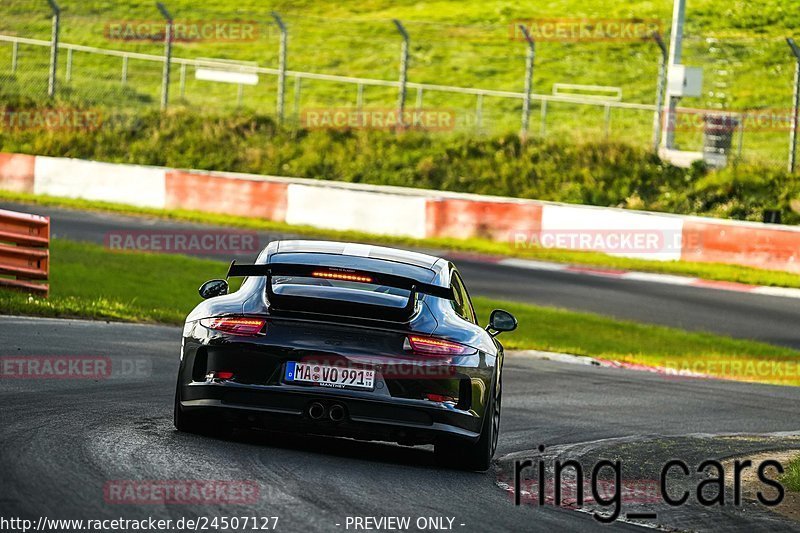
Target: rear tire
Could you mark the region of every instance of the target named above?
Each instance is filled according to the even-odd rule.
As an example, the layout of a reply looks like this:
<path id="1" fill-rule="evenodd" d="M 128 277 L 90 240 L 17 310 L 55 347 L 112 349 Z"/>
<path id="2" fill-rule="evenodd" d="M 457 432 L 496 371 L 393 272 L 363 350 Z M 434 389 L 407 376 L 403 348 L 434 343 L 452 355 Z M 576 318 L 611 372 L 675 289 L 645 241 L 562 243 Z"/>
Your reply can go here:
<path id="1" fill-rule="evenodd" d="M 502 397 L 502 380 L 500 380 L 491 397 L 484 418 L 479 439 L 473 442 L 467 441 L 453 437 L 446 437 L 435 443 L 435 457 L 439 465 L 473 471 L 485 471 L 489 468 L 497 446 L 499 431 L 500 412 Z"/>

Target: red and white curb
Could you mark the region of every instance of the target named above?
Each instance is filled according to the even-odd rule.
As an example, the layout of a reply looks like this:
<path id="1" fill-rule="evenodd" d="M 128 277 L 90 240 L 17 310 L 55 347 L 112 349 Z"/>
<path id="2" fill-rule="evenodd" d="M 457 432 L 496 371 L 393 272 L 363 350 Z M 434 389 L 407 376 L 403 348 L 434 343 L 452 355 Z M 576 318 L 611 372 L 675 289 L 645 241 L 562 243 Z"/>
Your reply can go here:
<path id="1" fill-rule="evenodd" d="M 680 369 L 654 366 L 610 360 L 588 356 L 583 356 L 565 353 L 534 350 L 510 350 L 505 353 L 510 357 L 517 358 L 523 357 L 532 359 L 552 361 L 569 364 L 573 364 L 642 371 L 675 377 L 685 377 L 724 380 L 725 378 L 714 375 L 690 371 L 686 369 Z"/>
<path id="2" fill-rule="evenodd" d="M 448 253 L 447 256 L 456 259 L 484 262 L 504 266 L 540 271 L 562 272 L 567 273 L 625 280 L 703 288 L 791 298 L 800 298 L 800 289 L 779 287 L 751 285 L 742 283 L 711 280 L 693 277 L 665 274 L 630 271 L 608 268 L 556 263 L 515 258 L 503 258 L 462 253 Z"/>

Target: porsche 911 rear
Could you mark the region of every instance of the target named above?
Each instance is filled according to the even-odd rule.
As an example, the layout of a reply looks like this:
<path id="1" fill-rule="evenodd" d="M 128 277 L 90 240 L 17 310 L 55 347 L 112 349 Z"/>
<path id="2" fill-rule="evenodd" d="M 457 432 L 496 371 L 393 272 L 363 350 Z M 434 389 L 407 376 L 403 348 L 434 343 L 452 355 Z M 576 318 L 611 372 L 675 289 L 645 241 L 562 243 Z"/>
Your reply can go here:
<path id="1" fill-rule="evenodd" d="M 492 396 L 499 386 L 498 353 L 492 339 L 480 326 L 458 322 L 452 317 L 454 294 L 449 284 L 446 261 L 418 254 L 386 255 L 388 248 L 364 247 L 361 254 L 332 253 L 328 243 L 273 242 L 254 265 L 231 265 L 228 276 L 248 276 L 239 291 L 208 299 L 192 312 L 185 323 L 181 362 L 176 393 L 175 421 L 178 429 L 201 432 L 219 428 L 220 424 L 393 441 L 408 444 L 463 442 L 468 446 L 479 440 L 494 407 Z"/>

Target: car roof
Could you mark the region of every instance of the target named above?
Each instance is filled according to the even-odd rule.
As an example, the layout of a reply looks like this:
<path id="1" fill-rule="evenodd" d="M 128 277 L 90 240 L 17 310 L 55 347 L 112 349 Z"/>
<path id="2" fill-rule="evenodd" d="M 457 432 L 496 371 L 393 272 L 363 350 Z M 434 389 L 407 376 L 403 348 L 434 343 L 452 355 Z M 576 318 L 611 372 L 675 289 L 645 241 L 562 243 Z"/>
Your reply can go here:
<path id="1" fill-rule="evenodd" d="M 319 253 L 393 261 L 429 269 L 437 272 L 441 270 L 446 262 L 440 258 L 426 254 L 393 248 L 357 243 L 351 243 L 332 241 L 300 240 L 283 240 L 275 243 L 274 253 L 278 254 L 285 253 Z"/>

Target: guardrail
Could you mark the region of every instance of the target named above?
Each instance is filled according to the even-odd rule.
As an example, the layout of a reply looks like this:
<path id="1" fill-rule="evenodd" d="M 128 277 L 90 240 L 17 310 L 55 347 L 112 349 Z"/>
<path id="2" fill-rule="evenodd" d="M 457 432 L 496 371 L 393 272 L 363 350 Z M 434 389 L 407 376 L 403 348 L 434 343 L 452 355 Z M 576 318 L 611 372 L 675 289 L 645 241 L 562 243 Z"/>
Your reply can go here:
<path id="1" fill-rule="evenodd" d="M 48 296 L 50 284 L 37 282 L 48 279 L 49 269 L 50 218 L 47 217 L 5 210 L 0 210 L 0 276 L 0 287 L 16 289 Z"/>

